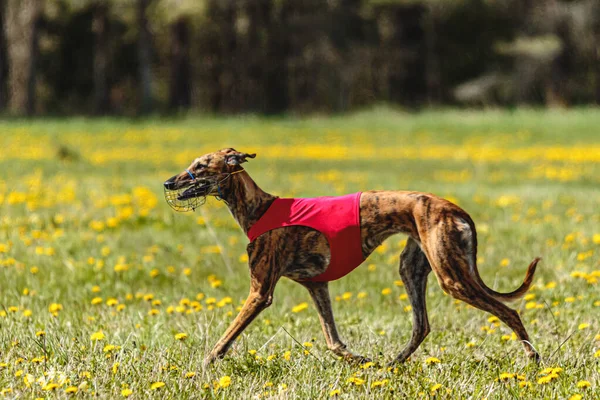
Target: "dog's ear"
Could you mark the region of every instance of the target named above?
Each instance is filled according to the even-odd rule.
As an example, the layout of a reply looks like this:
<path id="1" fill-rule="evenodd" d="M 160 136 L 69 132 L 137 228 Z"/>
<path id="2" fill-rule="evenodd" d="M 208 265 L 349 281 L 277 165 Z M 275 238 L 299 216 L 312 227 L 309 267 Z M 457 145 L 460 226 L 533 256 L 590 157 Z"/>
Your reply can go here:
<path id="1" fill-rule="evenodd" d="M 239 165 L 247 161 L 246 157 L 247 158 L 255 158 L 257 154 L 253 153 L 249 153 L 235 152 L 235 153 L 227 155 L 226 159 L 226 163 L 229 165 L 234 165 L 232 166 Z"/>

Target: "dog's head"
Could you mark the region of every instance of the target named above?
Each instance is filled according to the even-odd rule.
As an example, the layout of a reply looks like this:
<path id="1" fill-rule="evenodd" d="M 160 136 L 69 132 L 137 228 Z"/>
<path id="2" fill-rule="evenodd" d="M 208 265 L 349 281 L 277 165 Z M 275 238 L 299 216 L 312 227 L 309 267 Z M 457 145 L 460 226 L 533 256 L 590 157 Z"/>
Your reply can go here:
<path id="1" fill-rule="evenodd" d="M 242 170 L 241 164 L 247 161 L 247 158 L 254 158 L 257 154 L 252 154 L 239 152 L 232 148 L 226 148 L 213 153 L 209 153 L 195 159 L 187 169 L 164 182 L 165 194 L 168 195 L 167 200 L 170 205 L 174 206 L 173 202 L 177 201 L 182 202 L 194 198 L 210 196 L 222 196 L 221 190 L 224 188 L 220 184 L 226 185 L 230 183 L 227 181 L 231 174 Z M 186 207 L 173 207 L 177 209 L 181 209 Z M 192 209 L 196 206 L 189 206 L 188 209 Z"/>

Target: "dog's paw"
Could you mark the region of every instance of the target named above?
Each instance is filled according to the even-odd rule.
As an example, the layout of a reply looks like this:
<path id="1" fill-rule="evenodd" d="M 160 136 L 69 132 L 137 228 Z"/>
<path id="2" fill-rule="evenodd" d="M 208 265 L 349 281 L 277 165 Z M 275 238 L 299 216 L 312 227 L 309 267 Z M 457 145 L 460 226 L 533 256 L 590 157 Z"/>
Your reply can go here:
<path id="1" fill-rule="evenodd" d="M 363 365 L 372 361 L 370 358 L 364 357 L 360 355 L 354 355 L 356 354 L 349 353 L 344 356 L 344 359 L 349 362 L 355 364 Z"/>
<path id="2" fill-rule="evenodd" d="M 203 364 L 204 368 L 208 368 L 211 364 L 213 364 L 218 357 L 216 355 L 210 354 L 204 359 Z"/>
<path id="3" fill-rule="evenodd" d="M 541 356 L 535 351 L 532 352 L 528 354 L 529 358 L 532 362 L 534 362 L 538 364 L 541 362 Z"/>

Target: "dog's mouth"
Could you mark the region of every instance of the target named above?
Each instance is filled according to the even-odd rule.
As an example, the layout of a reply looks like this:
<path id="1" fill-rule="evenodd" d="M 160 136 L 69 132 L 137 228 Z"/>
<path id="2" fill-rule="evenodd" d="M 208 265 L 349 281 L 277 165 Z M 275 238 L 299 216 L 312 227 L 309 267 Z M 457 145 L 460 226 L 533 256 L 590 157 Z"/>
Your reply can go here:
<path id="1" fill-rule="evenodd" d="M 213 185 L 212 183 L 206 180 L 204 180 L 199 182 L 195 182 L 188 186 L 182 188 L 178 190 L 177 200 L 181 200 L 180 201 L 194 198 L 202 196 L 207 196 L 211 192 Z"/>
<path id="2" fill-rule="evenodd" d="M 197 208 L 205 203 L 206 197 L 212 193 L 215 189 L 216 179 L 202 178 L 194 178 L 193 180 L 183 181 L 176 175 L 164 182 L 164 191 L 165 199 L 172 208 L 177 211 L 193 211 Z"/>

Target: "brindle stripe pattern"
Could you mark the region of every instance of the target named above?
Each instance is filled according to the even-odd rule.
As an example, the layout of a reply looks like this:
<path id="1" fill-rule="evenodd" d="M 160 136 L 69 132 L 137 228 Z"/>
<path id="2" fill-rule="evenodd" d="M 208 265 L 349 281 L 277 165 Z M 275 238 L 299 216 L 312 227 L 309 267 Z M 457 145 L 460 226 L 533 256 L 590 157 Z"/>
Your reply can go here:
<path id="1" fill-rule="evenodd" d="M 517 298 L 526 292 L 532 281 L 537 259 L 529 266 L 525 280 L 519 289 L 507 294 L 495 292 L 484 284 L 477 271 L 476 262 L 477 240 L 474 222 L 465 211 L 448 201 L 427 193 L 400 191 L 369 191 L 361 194 L 360 205 L 361 245 L 365 259 L 392 234 L 402 233 L 410 236 L 400 258 L 400 273 L 412 306 L 413 326 L 411 339 L 393 362 L 404 362 L 418 347 L 427 336 L 430 329 L 427 316 L 425 294 L 428 274 L 433 271 L 442 289 L 453 297 L 495 315 L 515 331 L 529 356 L 535 359 L 539 358 L 516 311 L 507 307 L 501 301 Z M 272 303 L 274 288 L 282 276 L 295 280 L 307 288 L 316 306 L 327 345 L 337 355 L 345 359 L 363 362 L 367 359 L 349 351 L 339 337 L 333 316 L 327 282 L 304 281 L 325 272 L 331 256 L 325 235 L 310 228 L 299 226 L 293 226 L 268 231 L 247 246 L 251 282 L 249 295 L 240 312 L 206 358 L 205 365 L 223 356 L 237 337 L 260 312 Z M 261 190 L 248 174 L 244 171 L 233 175 L 221 183 L 220 192 L 234 217 L 245 232 L 262 216 L 276 197 Z M 229 148 L 199 157 L 188 168 L 198 177 L 242 171 L 240 164 L 255 156 Z M 184 170 L 176 179 L 183 186 L 191 179 Z"/>

